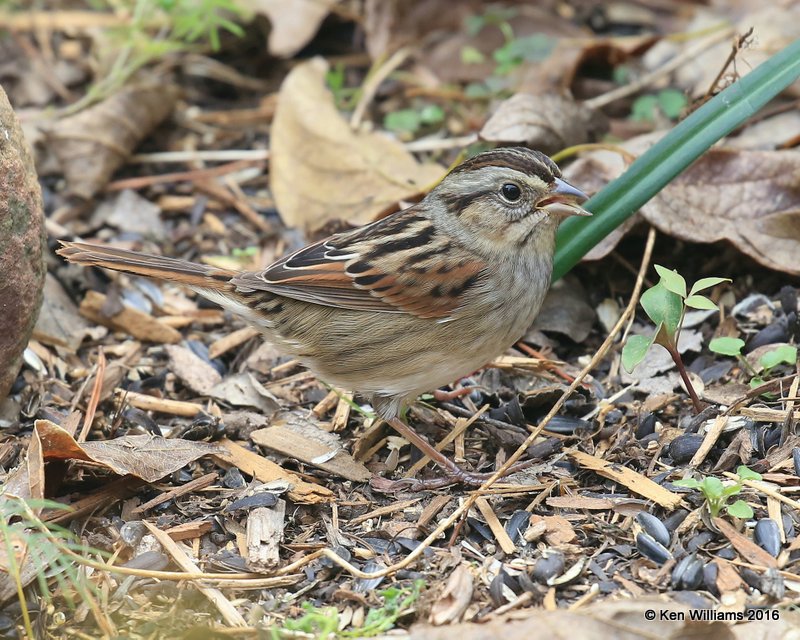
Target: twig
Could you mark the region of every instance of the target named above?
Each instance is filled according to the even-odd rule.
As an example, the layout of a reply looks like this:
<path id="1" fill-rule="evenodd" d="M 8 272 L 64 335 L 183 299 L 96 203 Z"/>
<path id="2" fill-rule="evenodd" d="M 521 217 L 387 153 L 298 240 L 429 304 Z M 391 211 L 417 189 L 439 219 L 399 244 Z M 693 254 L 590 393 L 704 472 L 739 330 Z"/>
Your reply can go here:
<path id="1" fill-rule="evenodd" d="M 350 122 L 350 127 L 355 130 L 360 126 L 364 114 L 368 106 L 374 97 L 379 87 L 388 76 L 404 63 L 411 54 L 411 50 L 407 47 L 403 47 L 394 53 L 385 63 L 381 65 L 367 78 L 362 87 L 362 94 L 353 112 Z"/>
<path id="2" fill-rule="evenodd" d="M 650 85 L 656 80 L 670 73 L 695 58 L 701 53 L 730 37 L 733 32 L 733 28 L 725 28 L 718 33 L 714 34 L 690 47 L 658 68 L 642 76 L 633 82 L 586 101 L 582 104 L 591 109 L 598 109 L 620 99 L 631 95 Z"/>
<path id="3" fill-rule="evenodd" d="M 97 368 L 95 382 L 89 402 L 81 431 L 77 438 L 77 442 L 84 442 L 87 437 L 96 413 L 96 411 L 99 403 L 107 361 L 101 346 L 98 353 Z"/>

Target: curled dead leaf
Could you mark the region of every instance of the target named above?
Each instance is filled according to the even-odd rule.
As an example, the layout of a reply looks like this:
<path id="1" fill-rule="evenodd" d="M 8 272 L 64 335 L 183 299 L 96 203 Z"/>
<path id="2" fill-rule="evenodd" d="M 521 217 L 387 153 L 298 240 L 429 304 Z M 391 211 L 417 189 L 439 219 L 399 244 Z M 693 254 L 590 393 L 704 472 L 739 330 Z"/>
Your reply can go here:
<path id="1" fill-rule="evenodd" d="M 738 249 L 764 266 L 795 275 L 800 275 L 800 203 L 800 152 L 791 150 L 768 151 L 742 150 L 721 148 L 710 150 L 641 208 L 640 215 L 661 231 L 674 237 L 694 243 L 730 242 Z M 592 193 L 621 174 L 626 166 L 619 155 L 604 150 L 588 154 L 566 168 L 565 177 Z M 598 259 L 611 251 L 622 236 L 622 230 L 618 229 L 594 249 L 589 259 Z M 630 140 L 621 146 L 638 156 L 658 138 L 648 134 Z"/>
<path id="2" fill-rule="evenodd" d="M 456 567 L 449 577 L 444 590 L 432 607 L 430 615 L 430 622 L 435 625 L 442 625 L 459 621 L 462 617 L 472 599 L 473 589 L 473 578 L 466 563 L 463 563 Z"/>
<path id="3" fill-rule="evenodd" d="M 333 97 L 324 84 L 328 65 L 322 58 L 315 58 L 294 68 L 282 84 L 272 130 L 272 158 L 270 174 L 270 185 L 280 214 L 287 224 L 317 230 L 330 220 L 344 220 L 355 225 L 364 224 L 393 204 L 429 188 L 441 178 L 445 170 L 437 164 L 421 164 L 397 141 L 379 133 L 353 132 L 336 109 Z"/>
<path id="4" fill-rule="evenodd" d="M 525 93 L 518 93 L 502 103 L 481 130 L 480 137 L 487 141 L 511 143 L 523 143 L 530 147 L 539 149 L 546 153 L 552 153 L 566 147 L 596 140 L 607 128 L 607 120 L 600 112 L 588 108 L 572 99 L 558 95 L 536 95 Z"/>
<path id="5" fill-rule="evenodd" d="M 100 191 L 108 182 L 116 169 L 122 166 L 139 143 L 160 123 L 171 113 L 178 93 L 171 87 L 160 84 L 140 84 L 127 87 L 101 102 L 74 115 L 59 120 L 46 130 L 45 134 L 49 147 L 58 158 L 71 194 L 88 199 Z"/>

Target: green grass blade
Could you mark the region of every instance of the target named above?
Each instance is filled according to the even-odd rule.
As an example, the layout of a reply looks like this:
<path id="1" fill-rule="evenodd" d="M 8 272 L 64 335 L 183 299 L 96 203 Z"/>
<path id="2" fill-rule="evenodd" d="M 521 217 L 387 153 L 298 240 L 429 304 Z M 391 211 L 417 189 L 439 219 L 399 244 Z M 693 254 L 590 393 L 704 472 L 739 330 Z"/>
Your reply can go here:
<path id="1" fill-rule="evenodd" d="M 715 143 L 755 114 L 774 97 L 800 77 L 800 40 L 797 40 L 767 60 L 750 73 L 724 90 L 690 115 L 630 165 L 627 171 L 596 194 L 584 206 L 594 214 L 591 218 L 570 218 L 561 225 L 554 263 L 553 281 L 560 278 L 607 235 L 621 224 Z"/>

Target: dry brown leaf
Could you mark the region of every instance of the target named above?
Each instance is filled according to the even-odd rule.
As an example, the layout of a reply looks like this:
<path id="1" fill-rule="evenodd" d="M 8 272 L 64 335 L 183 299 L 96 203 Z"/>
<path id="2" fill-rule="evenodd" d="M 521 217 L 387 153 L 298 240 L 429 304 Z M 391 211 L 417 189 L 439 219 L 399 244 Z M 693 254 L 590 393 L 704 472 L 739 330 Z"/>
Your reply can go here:
<path id="1" fill-rule="evenodd" d="M 457 622 L 461 619 L 471 601 L 474 589 L 473 578 L 467 563 L 460 563 L 450 575 L 444 590 L 437 600 L 433 604 L 429 618 L 430 622 L 435 625 L 442 625 Z"/>
<path id="2" fill-rule="evenodd" d="M 203 456 L 222 452 L 220 447 L 206 443 L 177 439 L 167 439 L 151 435 L 127 436 L 107 441 L 98 441 L 79 443 L 61 427 L 48 420 L 36 420 L 35 429 L 42 443 L 42 455 L 45 460 L 77 460 L 98 464 L 120 475 L 132 475 L 149 482 L 154 482 Z"/>
<path id="3" fill-rule="evenodd" d="M 169 358 L 169 368 L 190 390 L 202 395 L 208 395 L 216 384 L 222 382 L 222 375 L 210 364 L 185 347 L 174 345 L 166 345 L 165 350 Z"/>
<path id="4" fill-rule="evenodd" d="M 274 56 L 287 58 L 292 56 L 309 43 L 314 36 L 336 0 L 240 0 L 242 6 L 251 10 L 258 14 L 266 15 L 272 26 L 268 39 L 268 52 Z"/>
<path id="5" fill-rule="evenodd" d="M 43 257 L 45 234 L 41 194 L 36 172 L 18 120 L 2 88 L 0 88 L 0 128 L 3 134 L 0 138 L 0 230 L 0 401 L 4 398 L 17 376 L 22 360 L 22 354 L 33 330 L 42 301 L 42 294 L 46 272 Z"/>
<path id="6" fill-rule="evenodd" d="M 49 146 L 60 162 L 67 184 L 69 193 L 87 199 L 99 192 L 107 184 L 115 170 L 122 166 L 139 143 L 162 121 L 171 113 L 178 93 L 171 87 L 163 84 L 143 84 L 127 87 L 103 101 L 74 115 L 65 118 L 50 126 L 45 134 Z"/>
<path id="7" fill-rule="evenodd" d="M 721 20 L 734 21 L 737 32 L 744 35 L 751 27 L 754 33 L 746 47 L 737 53 L 735 63 L 727 69 L 721 85 L 717 89 L 724 88 L 736 77 L 744 76 L 778 51 L 800 37 L 800 4 L 787 2 L 771 4 L 756 0 L 742 2 L 734 9 L 726 8 L 723 16 L 713 13 L 700 13 L 697 19 L 685 27 L 687 32 L 698 32 L 704 28 L 718 26 Z M 708 91 L 731 51 L 732 42 L 728 41 L 720 44 L 695 57 L 676 72 L 677 83 L 691 92 L 693 97 L 701 97 Z M 786 90 L 794 96 L 800 95 L 800 85 L 796 82 Z M 665 40 L 660 46 L 666 48 L 670 47 Z M 687 40 L 686 46 L 692 46 Z"/>
<path id="8" fill-rule="evenodd" d="M 600 112 L 589 109 L 571 98 L 558 95 L 535 95 L 527 93 L 518 93 L 502 103 L 480 131 L 480 137 L 486 141 L 509 143 L 521 143 L 549 154 L 573 145 L 594 141 L 609 128 L 606 119 Z"/>
<path id="9" fill-rule="evenodd" d="M 294 458 L 338 476 L 354 481 L 362 482 L 369 480 L 372 474 L 363 464 L 355 460 L 342 446 L 339 435 L 322 430 L 311 414 L 305 415 L 298 412 L 282 412 L 272 418 L 270 427 L 253 431 L 249 436 L 254 443 L 289 457 Z"/>
<path id="10" fill-rule="evenodd" d="M 99 332 L 106 333 L 106 328 L 93 326 L 80 315 L 77 308 L 58 280 L 48 272 L 45 280 L 44 297 L 42 309 L 33 332 L 33 337 L 43 343 L 65 347 L 74 353 L 86 335 L 92 335 L 96 338 L 102 337 Z"/>
<path id="11" fill-rule="evenodd" d="M 280 90 L 272 134 L 270 185 L 281 216 L 288 225 L 304 227 L 310 230 L 318 229 L 331 220 L 342 220 L 358 225 L 371 221 L 375 216 L 397 201 L 410 197 L 430 187 L 442 177 L 445 169 L 435 164 L 421 164 L 397 141 L 379 133 L 353 132 L 336 109 L 332 95 L 325 86 L 325 74 L 329 66 L 322 58 L 316 58 L 295 67 L 286 78 Z"/>
<path id="12" fill-rule="evenodd" d="M 586 291 L 577 278 L 568 276 L 553 284 L 545 299 L 532 327 L 536 330 L 557 332 L 565 335 L 577 343 L 583 342 L 590 334 L 597 316 L 594 309 L 587 303 L 589 297 Z"/>
<path id="13" fill-rule="evenodd" d="M 642 640 L 655 638 L 674 639 L 732 640 L 736 638 L 771 637 L 787 637 L 800 621 L 800 614 L 781 611 L 780 621 L 770 621 L 768 628 L 762 623 L 746 623 L 730 628 L 725 622 L 698 622 L 690 620 L 690 606 L 657 598 L 643 599 L 600 602 L 574 610 L 561 609 L 550 611 L 534 608 L 525 609 L 482 624 L 468 623 L 438 627 L 414 626 L 410 634 L 410 640 L 449 640 L 456 637 L 462 640 L 487 640 L 497 638 L 505 640 L 529 640 L 533 638 L 546 638 L 554 640 L 593 640 L 597 638 L 613 638 L 617 640 Z M 759 628 L 760 635 L 751 635 L 745 632 L 749 628 L 752 634 Z"/>
<path id="14" fill-rule="evenodd" d="M 774 151 L 759 151 L 711 149 L 640 209 L 641 215 L 662 232 L 690 242 L 708 243 L 727 240 L 744 253 L 767 267 L 795 275 L 800 275 L 800 192 L 797 186 L 800 181 L 800 152 L 788 150 Z M 587 155 L 568 167 L 564 176 L 591 193 L 620 175 L 625 166 L 618 154 L 601 150 Z M 609 253 L 623 235 L 624 229 L 618 229 L 593 250 L 588 259 L 597 259 Z M 655 141 L 654 135 L 633 138 L 622 146 L 638 156 Z"/>

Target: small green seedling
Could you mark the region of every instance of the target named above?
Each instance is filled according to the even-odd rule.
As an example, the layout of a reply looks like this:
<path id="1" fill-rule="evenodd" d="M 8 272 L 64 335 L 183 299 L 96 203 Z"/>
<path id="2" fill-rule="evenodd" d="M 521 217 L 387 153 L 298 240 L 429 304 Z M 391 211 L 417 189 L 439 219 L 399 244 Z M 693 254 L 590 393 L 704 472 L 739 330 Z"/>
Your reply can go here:
<path id="1" fill-rule="evenodd" d="M 758 362 L 760 370 L 754 369 L 743 355 L 742 350 L 745 344 L 742 339 L 729 337 L 720 337 L 712 340 L 709 344 L 709 348 L 712 352 L 722 355 L 736 357 L 740 363 L 751 375 L 750 386 L 755 388 L 763 384 L 777 366 L 785 364 L 793 365 L 797 362 L 798 354 L 797 347 L 790 345 L 782 345 L 766 352 L 760 357 Z"/>
<path id="2" fill-rule="evenodd" d="M 525 36 L 515 36 L 510 21 L 518 14 L 515 8 L 507 9 L 490 5 L 483 14 L 469 16 L 465 21 L 466 34 L 475 37 L 486 27 L 496 27 L 502 33 L 504 44 L 492 52 L 492 61 L 495 65 L 491 75 L 483 82 L 467 85 L 465 92 L 468 97 L 477 98 L 485 98 L 495 96 L 511 90 L 507 76 L 525 62 L 539 63 L 548 58 L 554 49 L 556 42 L 554 38 L 543 33 L 535 33 Z M 484 64 L 487 60 L 487 56 L 474 46 L 467 45 L 461 49 L 461 61 L 465 64 Z"/>
<path id="3" fill-rule="evenodd" d="M 622 363 L 625 369 L 630 372 L 644 359 L 651 345 L 658 344 L 667 350 L 675 363 L 692 401 L 694 408 L 698 412 L 702 409 L 700 402 L 687 373 L 677 346 L 683 319 L 687 308 L 706 310 L 717 310 L 719 306 L 699 292 L 730 280 L 726 278 L 710 277 L 698 280 L 687 293 L 686 281 L 677 271 L 668 269 L 660 265 L 654 265 L 661 280 L 641 295 L 640 303 L 648 316 L 656 326 L 655 332 L 651 337 L 635 335 L 629 337 L 622 351 Z"/>
<path id="4" fill-rule="evenodd" d="M 706 476 L 702 481 L 692 478 L 688 478 L 676 481 L 672 484 L 676 486 L 700 490 L 704 495 L 709 512 L 712 517 L 717 517 L 724 507 L 729 516 L 744 519 L 750 519 L 754 517 L 753 509 L 744 501 L 739 499 L 730 505 L 726 504 L 729 498 L 739 494 L 743 487 L 742 480 L 762 480 L 761 475 L 741 464 L 737 470 L 738 480 L 726 485 L 717 478 L 712 476 Z"/>
<path id="5" fill-rule="evenodd" d="M 677 120 L 688 103 L 686 95 L 680 91 L 668 88 L 662 90 L 656 94 L 649 94 L 638 97 L 633 103 L 630 118 L 635 121 L 655 123 L 658 112 L 670 120 Z"/>
<path id="6" fill-rule="evenodd" d="M 402 135 L 411 135 L 417 133 L 420 129 L 441 124 L 445 118 L 445 112 L 439 105 L 429 104 L 416 108 L 403 109 L 391 112 L 386 114 L 383 124 L 386 129 Z"/>
<path id="7" fill-rule="evenodd" d="M 305 612 L 299 619 L 286 621 L 281 629 L 271 629 L 271 638 L 275 640 L 297 637 L 298 632 L 311 635 L 316 638 L 365 638 L 383 634 L 392 629 L 399 618 L 409 613 L 413 604 L 419 597 L 424 581 L 418 579 L 411 588 L 391 587 L 379 593 L 385 603 L 380 607 L 370 609 L 361 627 L 347 631 L 340 629 L 339 615 L 335 607 L 316 607 L 307 601 L 301 605 Z"/>

